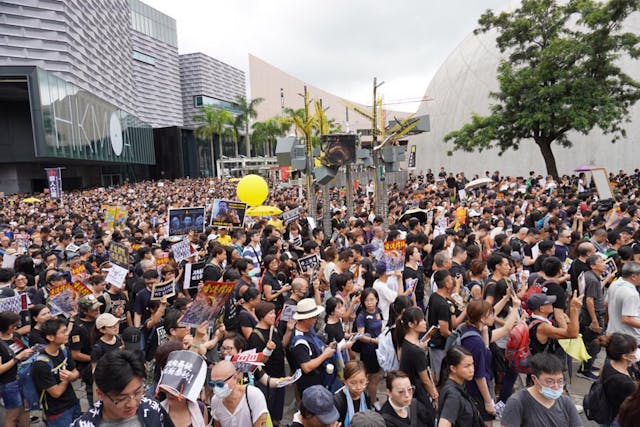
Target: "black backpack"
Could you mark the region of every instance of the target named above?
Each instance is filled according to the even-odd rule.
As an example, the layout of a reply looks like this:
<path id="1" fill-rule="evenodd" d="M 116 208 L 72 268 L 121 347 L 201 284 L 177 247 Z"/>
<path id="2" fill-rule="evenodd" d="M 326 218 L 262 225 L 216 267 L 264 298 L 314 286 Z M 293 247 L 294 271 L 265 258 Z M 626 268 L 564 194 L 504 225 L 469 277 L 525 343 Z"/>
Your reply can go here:
<path id="1" fill-rule="evenodd" d="M 584 396 L 583 401 L 583 407 L 586 418 L 601 424 L 610 424 L 614 418 L 614 415 L 612 409 L 609 404 L 607 399 L 604 386 L 611 378 L 610 376 L 606 381 L 602 381 L 602 375 L 594 382 L 593 382 L 587 395 Z"/>

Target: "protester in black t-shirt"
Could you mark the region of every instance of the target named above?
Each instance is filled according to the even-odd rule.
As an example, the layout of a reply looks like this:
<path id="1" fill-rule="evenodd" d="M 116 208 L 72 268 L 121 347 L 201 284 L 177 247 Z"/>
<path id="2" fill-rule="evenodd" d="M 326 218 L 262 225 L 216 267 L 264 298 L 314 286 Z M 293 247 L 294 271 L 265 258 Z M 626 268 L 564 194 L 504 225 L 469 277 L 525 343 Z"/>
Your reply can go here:
<path id="1" fill-rule="evenodd" d="M 90 365 L 92 348 L 96 338 L 94 330 L 95 324 L 95 319 L 98 317 L 101 304 L 94 295 L 88 295 L 80 299 L 78 303 L 78 315 L 79 319 L 76 321 L 69 338 L 69 347 L 71 351 L 70 357 L 74 360 L 85 384 L 87 392 L 87 399 L 91 405 L 93 402 L 92 384 L 93 380 L 91 367 Z"/>
<path id="2" fill-rule="evenodd" d="M 80 405 L 71 383 L 79 378 L 80 374 L 76 367 L 75 361 L 61 347 L 68 343 L 69 337 L 67 327 L 64 322 L 58 319 L 49 319 L 42 325 L 42 332 L 48 343 L 41 353 L 41 357 L 33 363 L 32 377 L 38 393 L 45 391 L 43 407 L 47 420 L 47 426 L 52 427 L 69 426 L 81 413 Z"/>

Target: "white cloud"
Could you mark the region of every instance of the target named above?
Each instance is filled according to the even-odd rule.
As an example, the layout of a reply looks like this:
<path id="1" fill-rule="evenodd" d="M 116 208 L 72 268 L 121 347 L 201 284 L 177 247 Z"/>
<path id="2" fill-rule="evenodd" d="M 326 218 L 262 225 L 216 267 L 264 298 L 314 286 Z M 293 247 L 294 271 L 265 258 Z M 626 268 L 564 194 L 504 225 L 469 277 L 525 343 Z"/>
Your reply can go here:
<path id="1" fill-rule="evenodd" d="M 387 102 L 422 98 L 431 78 L 450 52 L 475 28 L 479 16 L 487 9 L 500 9 L 512 2 L 508 0 L 403 0 L 394 2 L 381 0 L 234 0 L 229 1 L 209 0 L 146 0 L 147 4 L 176 19 L 180 53 L 200 51 L 226 63 L 247 71 L 249 53 L 259 57 L 290 74 L 324 90 L 357 102 L 370 103 L 373 76 L 386 83 L 380 89 Z M 414 111 L 417 104 L 393 104 L 392 109 Z"/>

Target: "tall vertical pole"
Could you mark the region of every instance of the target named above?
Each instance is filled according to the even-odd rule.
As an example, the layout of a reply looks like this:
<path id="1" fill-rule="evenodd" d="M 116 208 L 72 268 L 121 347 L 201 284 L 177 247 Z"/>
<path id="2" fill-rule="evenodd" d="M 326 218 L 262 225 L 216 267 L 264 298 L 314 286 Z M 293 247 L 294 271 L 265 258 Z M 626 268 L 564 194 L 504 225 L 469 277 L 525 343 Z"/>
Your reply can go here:
<path id="1" fill-rule="evenodd" d="M 347 212 L 347 217 L 350 218 L 354 216 L 354 208 L 353 185 L 353 180 L 351 172 L 351 164 L 345 164 L 346 171 L 345 176 L 346 183 L 345 181 L 345 193 Z"/>
<path id="2" fill-rule="evenodd" d="M 313 150 L 311 138 L 311 131 L 306 129 L 305 134 L 307 152 L 306 165 L 306 179 L 307 195 L 309 206 L 309 212 L 313 219 L 317 221 L 317 208 L 315 188 L 313 181 Z M 304 87 L 304 99 L 305 123 L 309 122 L 309 97 L 306 85 Z"/>

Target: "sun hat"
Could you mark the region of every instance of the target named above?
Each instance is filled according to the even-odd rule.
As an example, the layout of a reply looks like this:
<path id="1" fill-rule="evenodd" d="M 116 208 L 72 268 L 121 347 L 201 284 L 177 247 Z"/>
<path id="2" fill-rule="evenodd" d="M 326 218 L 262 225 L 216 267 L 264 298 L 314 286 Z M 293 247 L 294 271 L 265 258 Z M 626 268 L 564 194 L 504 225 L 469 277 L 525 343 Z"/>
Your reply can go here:
<path id="1" fill-rule="evenodd" d="M 317 316 L 321 314 L 325 311 L 324 307 L 318 306 L 313 298 L 305 298 L 297 303 L 297 312 L 293 315 L 293 319 L 298 320 L 302 320 L 312 318 Z"/>

